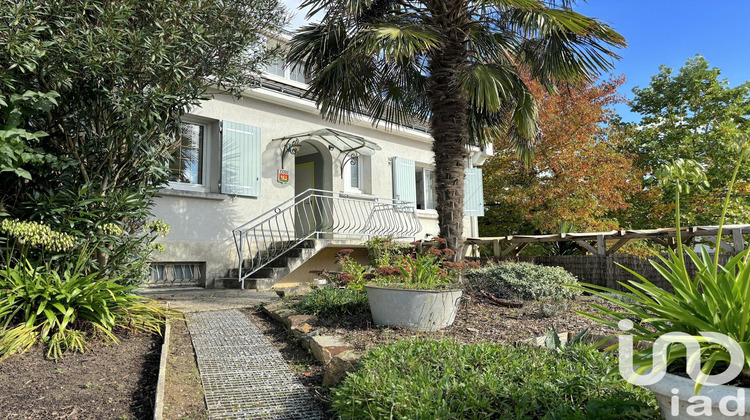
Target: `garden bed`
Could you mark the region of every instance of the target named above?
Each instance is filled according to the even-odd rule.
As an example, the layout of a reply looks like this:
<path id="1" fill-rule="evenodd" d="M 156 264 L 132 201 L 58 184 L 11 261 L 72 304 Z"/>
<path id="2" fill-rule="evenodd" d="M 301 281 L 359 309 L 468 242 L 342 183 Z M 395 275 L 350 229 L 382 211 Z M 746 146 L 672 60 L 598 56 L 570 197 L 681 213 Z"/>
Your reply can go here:
<path id="1" fill-rule="evenodd" d="M 322 334 L 342 336 L 358 350 L 365 351 L 376 345 L 386 344 L 400 339 L 423 338 L 452 338 L 463 344 L 485 341 L 504 343 L 514 343 L 518 341 L 545 335 L 549 327 L 554 327 L 560 332 L 578 332 L 589 327 L 589 334 L 610 335 L 615 331 L 573 312 L 575 310 L 590 311 L 589 303 L 605 304 L 601 299 L 593 297 L 579 297 L 558 310 L 555 315 L 548 317 L 544 315 L 539 302 L 526 302 L 521 308 L 512 308 L 495 305 L 491 300 L 480 297 L 462 300 L 454 324 L 442 331 L 418 333 L 401 328 L 374 327 L 368 310 L 354 314 L 331 317 L 320 316 L 314 327 Z"/>
<path id="2" fill-rule="evenodd" d="M 57 362 L 45 358 L 44 352 L 38 345 L 21 356 L 12 356 L 0 364 L 0 419 L 153 419 L 154 402 L 160 359 L 161 337 L 141 334 L 120 337 L 120 345 L 94 345 L 88 353 L 70 353 Z"/>
<path id="3" fill-rule="evenodd" d="M 163 420 L 174 420 L 183 419 L 198 420 L 207 419 L 208 415 L 201 380 L 191 339 L 185 320 L 174 320 L 171 324 L 171 334 L 169 349 L 169 355 L 167 359 L 163 416 Z"/>

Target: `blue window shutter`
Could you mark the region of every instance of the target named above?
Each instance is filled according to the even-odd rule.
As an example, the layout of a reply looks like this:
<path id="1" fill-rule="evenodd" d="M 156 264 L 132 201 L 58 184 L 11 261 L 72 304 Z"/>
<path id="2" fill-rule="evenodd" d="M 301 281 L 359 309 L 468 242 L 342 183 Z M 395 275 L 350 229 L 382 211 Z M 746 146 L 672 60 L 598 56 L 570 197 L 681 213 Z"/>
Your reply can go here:
<path id="1" fill-rule="evenodd" d="M 465 168 L 465 186 L 464 209 L 464 216 L 484 216 L 484 209 L 482 175 L 482 168 Z"/>
<path id="2" fill-rule="evenodd" d="M 413 160 L 397 157 L 392 157 L 393 196 L 394 199 L 410 203 L 414 206 L 416 205 L 416 188 L 415 163 Z"/>
<path id="3" fill-rule="evenodd" d="M 221 192 L 227 194 L 256 197 L 260 196 L 261 166 L 261 151 L 260 128 L 232 122 L 222 121 L 222 145 Z"/>

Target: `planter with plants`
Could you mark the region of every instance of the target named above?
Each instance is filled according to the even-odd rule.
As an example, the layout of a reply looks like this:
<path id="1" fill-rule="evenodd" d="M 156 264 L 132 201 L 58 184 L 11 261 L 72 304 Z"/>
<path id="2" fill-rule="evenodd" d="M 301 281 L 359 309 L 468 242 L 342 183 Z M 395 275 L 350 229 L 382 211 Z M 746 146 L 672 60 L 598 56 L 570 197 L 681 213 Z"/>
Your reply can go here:
<path id="1" fill-rule="evenodd" d="M 371 311 L 374 323 L 380 326 L 398 326 L 417 331 L 434 331 L 443 329 L 453 324 L 463 290 L 459 287 L 461 270 L 465 268 L 464 264 L 447 261 L 453 254 L 453 250 L 440 248 L 445 246 L 444 240 L 437 239 L 437 247 L 425 249 L 420 246 L 412 248 L 405 253 L 392 253 L 388 257 L 380 256 L 375 260 L 380 266 L 373 272 L 374 276 L 366 286 Z"/>
<path id="2" fill-rule="evenodd" d="M 620 308 L 614 309 L 594 305 L 598 312 L 582 314 L 612 327 L 624 330 L 628 334 L 619 336 L 620 372 L 629 381 L 643 385 L 655 392 L 665 419 L 719 418 L 750 418 L 749 390 L 745 389 L 750 383 L 750 253 L 746 250 L 733 257 L 724 265 L 719 264 L 721 233 L 739 167 L 748 152 L 744 148 L 725 195 L 714 256 L 704 248 L 698 253 L 683 247 L 680 231 L 680 194 L 707 183 L 703 168 L 691 161 L 680 160 L 665 166 L 656 174 L 663 188 L 673 189 L 675 194 L 676 252 L 670 250 L 668 257 L 660 257 L 661 263 L 652 263 L 673 288 L 673 292 L 658 287 L 631 270 L 638 280 L 620 284 L 628 291 L 618 291 L 595 285 L 573 286 L 614 303 Z M 695 275 L 690 275 L 685 254 L 696 268 Z M 653 344 L 653 348 L 634 349 L 633 344 L 640 343 Z"/>

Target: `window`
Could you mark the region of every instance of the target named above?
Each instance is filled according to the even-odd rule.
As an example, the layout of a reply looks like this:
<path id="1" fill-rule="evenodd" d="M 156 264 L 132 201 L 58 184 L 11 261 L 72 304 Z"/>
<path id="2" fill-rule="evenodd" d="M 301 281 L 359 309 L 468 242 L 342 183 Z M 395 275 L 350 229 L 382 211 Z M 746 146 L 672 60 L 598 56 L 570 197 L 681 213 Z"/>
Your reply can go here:
<path id="1" fill-rule="evenodd" d="M 416 198 L 416 203 L 417 209 L 428 210 L 435 210 L 435 175 L 433 170 L 415 165 Z"/>
<path id="2" fill-rule="evenodd" d="M 198 285 L 202 279 L 202 269 L 203 263 L 153 263 L 150 265 L 151 275 L 149 284 L 154 286 L 175 285 Z"/>
<path id="3" fill-rule="evenodd" d="M 400 157 L 393 157 L 391 161 L 392 165 L 393 199 L 408 203 L 414 203 L 417 209 L 430 210 L 435 208 L 435 192 L 436 186 L 434 170 L 421 166 L 416 165 L 414 160 Z M 477 217 L 484 215 L 483 188 L 482 184 L 483 180 L 481 168 L 465 168 L 465 176 L 464 216 Z"/>
<path id="4" fill-rule="evenodd" d="M 277 59 L 268 65 L 266 71 L 267 73 L 281 77 L 285 77 L 285 68 L 284 63 L 282 59 Z"/>
<path id="5" fill-rule="evenodd" d="M 345 191 L 349 191 L 353 192 L 362 193 L 362 164 L 360 156 L 355 156 L 350 158 L 344 167 L 344 177 Z"/>
<path id="6" fill-rule="evenodd" d="M 206 144 L 206 131 L 203 125 L 182 122 L 179 137 L 171 154 L 173 159 L 169 162 L 170 175 L 168 181 L 185 184 L 200 185 L 204 184 L 204 152 Z"/>
<path id="7" fill-rule="evenodd" d="M 300 65 L 295 66 L 291 64 L 285 64 L 282 59 L 277 59 L 268 65 L 265 71 L 267 74 L 290 80 L 298 83 L 305 84 L 306 82 L 304 75 L 304 67 Z"/>
<path id="8" fill-rule="evenodd" d="M 289 78 L 294 81 L 300 83 L 306 83 L 306 80 L 304 76 L 304 70 L 303 66 L 297 66 L 297 67 L 289 69 Z"/>

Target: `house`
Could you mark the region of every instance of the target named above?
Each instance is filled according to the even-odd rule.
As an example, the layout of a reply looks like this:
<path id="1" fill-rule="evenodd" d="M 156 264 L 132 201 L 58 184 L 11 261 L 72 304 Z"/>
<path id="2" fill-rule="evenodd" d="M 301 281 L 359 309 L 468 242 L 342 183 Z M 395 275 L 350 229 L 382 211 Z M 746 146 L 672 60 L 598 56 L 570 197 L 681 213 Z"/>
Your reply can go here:
<path id="1" fill-rule="evenodd" d="M 376 126 L 366 117 L 354 119 L 350 124 L 335 124 L 322 119 L 313 101 L 303 97 L 306 86 L 301 72 L 292 70 L 280 61 L 268 66 L 258 86 L 246 90 L 239 100 L 219 90 L 184 118 L 180 142 L 174 153 L 170 182 L 155 198 L 154 216 L 171 225 L 171 233 L 161 241 L 165 250 L 152 255 L 152 285 L 196 285 L 206 287 L 237 287 L 260 288 L 311 281 L 310 266 L 332 262 L 332 246 L 356 246 L 369 237 L 389 235 L 405 238 L 420 238 L 438 233 L 434 188 L 434 161 L 431 138 L 423 126 Z M 483 215 L 481 164 L 492 152 L 474 147 L 468 162 L 465 236 L 477 236 L 477 217 Z"/>

